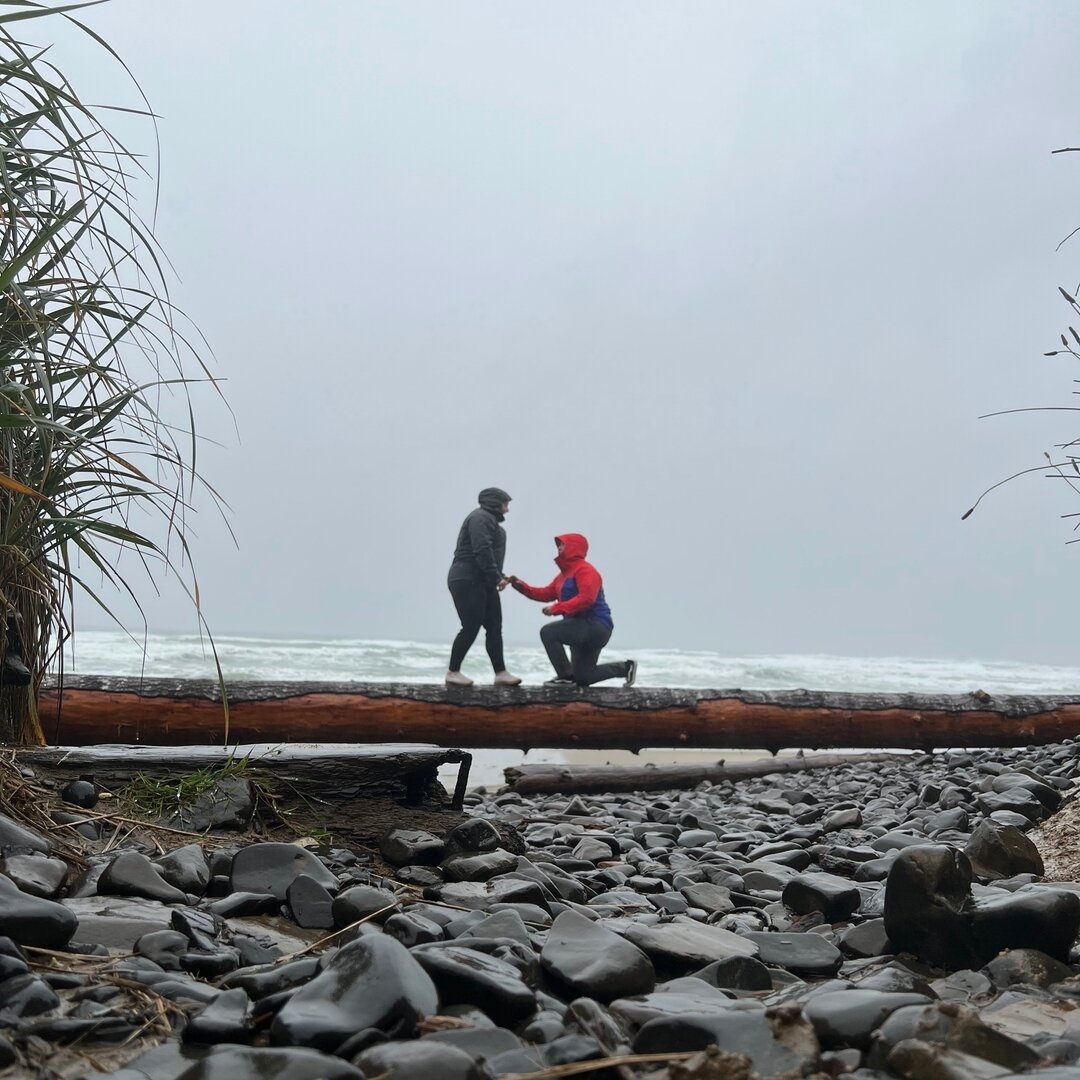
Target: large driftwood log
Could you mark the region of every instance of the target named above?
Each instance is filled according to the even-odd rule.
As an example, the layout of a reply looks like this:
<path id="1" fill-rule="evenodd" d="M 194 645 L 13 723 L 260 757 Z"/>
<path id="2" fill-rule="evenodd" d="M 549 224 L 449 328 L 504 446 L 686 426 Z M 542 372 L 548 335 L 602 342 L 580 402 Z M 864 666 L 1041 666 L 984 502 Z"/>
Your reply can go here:
<path id="1" fill-rule="evenodd" d="M 87 776 L 105 789 L 116 790 L 128 784 L 136 775 L 177 778 L 205 768 L 219 768 L 230 761 L 245 762 L 245 776 L 309 791 L 324 802 L 335 803 L 368 796 L 385 795 L 401 796 L 409 803 L 419 802 L 437 779 L 439 765 L 457 764 L 458 768 L 454 807 L 460 808 L 473 755 L 461 750 L 409 744 L 386 745 L 322 744 L 317 746 L 266 744 L 229 747 L 193 745 L 187 746 L 118 745 L 21 748 L 16 752 L 19 764 L 71 779 Z"/>
<path id="2" fill-rule="evenodd" d="M 558 748 L 641 749 L 647 747 L 708 748 L 915 748 L 1033 745 L 1056 742 L 1080 734 L 1080 697 L 1035 696 L 852 694 L 800 690 L 774 691 L 534 687 L 457 689 L 436 685 L 377 683 L 233 683 L 228 686 L 229 722 L 227 739 L 219 686 L 208 680 L 155 680 L 86 676 L 65 678 L 62 696 L 55 687 L 44 688 L 39 705 L 47 740 L 70 745 L 102 743 L 199 744 L 218 742 L 421 742 L 465 748 Z"/>
<path id="3" fill-rule="evenodd" d="M 722 761 L 712 764 L 648 764 L 639 766 L 597 765 L 576 766 L 551 764 L 524 765 L 505 768 L 504 773 L 508 786 L 520 794 L 572 794 L 687 789 L 704 782 L 714 783 L 854 764 L 907 760 L 911 754 L 871 753 L 867 754 L 818 754 L 726 764 Z"/>

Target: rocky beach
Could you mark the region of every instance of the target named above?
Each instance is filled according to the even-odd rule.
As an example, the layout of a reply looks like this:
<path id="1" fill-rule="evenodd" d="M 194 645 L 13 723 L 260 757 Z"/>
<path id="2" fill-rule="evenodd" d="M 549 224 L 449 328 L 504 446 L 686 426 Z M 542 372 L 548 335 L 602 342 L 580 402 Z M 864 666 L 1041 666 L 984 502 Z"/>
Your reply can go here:
<path id="1" fill-rule="evenodd" d="M 837 1076 L 957 1080 L 1033 1075 L 1049 1080 L 1080 1080 L 1080 867 L 1072 792 L 1080 763 L 1080 745 L 1072 741 L 1038 748 L 945 752 L 661 792 L 527 798 L 511 790 L 479 789 L 466 797 L 465 814 L 406 812 L 377 837 L 338 837 L 332 815 L 314 835 L 192 830 L 121 817 L 88 781 L 62 782 L 9 761 L 0 809 L 0 1076 L 176 1080 L 345 1077 L 426 1080 L 584 1076 L 625 1080 L 703 1080 Z"/>

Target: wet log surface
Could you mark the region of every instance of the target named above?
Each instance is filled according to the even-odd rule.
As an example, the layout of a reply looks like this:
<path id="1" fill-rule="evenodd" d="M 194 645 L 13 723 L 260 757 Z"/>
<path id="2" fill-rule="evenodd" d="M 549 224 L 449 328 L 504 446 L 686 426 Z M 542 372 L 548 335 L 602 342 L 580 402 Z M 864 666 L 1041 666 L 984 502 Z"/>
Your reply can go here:
<path id="1" fill-rule="evenodd" d="M 172 745 L 245 742 L 420 742 L 467 748 L 641 749 L 647 747 L 710 748 L 930 748 L 1049 744 L 1080 734 L 1080 696 L 860 694 L 798 690 L 776 691 L 539 687 L 459 689 L 430 684 L 335 682 L 236 682 L 228 685 L 229 717 L 227 738 L 219 686 L 210 680 L 143 680 L 115 677 L 66 677 L 62 696 L 48 685 L 41 694 L 41 717 L 46 736 L 53 744 L 130 743 Z"/>
<path id="2" fill-rule="evenodd" d="M 408 805 L 445 802 L 438 780 L 438 767 L 455 763 L 464 778 L 459 795 L 463 795 L 472 755 L 464 751 L 417 744 L 380 745 L 322 744 L 315 746 L 272 744 L 228 746 L 194 746 L 106 745 L 90 747 L 57 747 L 23 748 L 18 751 L 19 764 L 65 779 L 87 778 L 107 790 L 118 790 L 138 775 L 160 778 L 174 778 L 244 760 L 246 777 L 315 796 L 321 803 L 341 805 L 356 799 L 384 798 L 397 799 Z"/>
<path id="3" fill-rule="evenodd" d="M 824 754 L 726 764 L 722 761 L 712 764 L 646 764 L 642 766 L 529 764 L 505 768 L 504 773 L 508 786 L 520 794 L 577 794 L 689 789 L 703 782 L 716 783 L 849 765 L 908 760 L 911 754 L 869 753 L 865 754 Z"/>

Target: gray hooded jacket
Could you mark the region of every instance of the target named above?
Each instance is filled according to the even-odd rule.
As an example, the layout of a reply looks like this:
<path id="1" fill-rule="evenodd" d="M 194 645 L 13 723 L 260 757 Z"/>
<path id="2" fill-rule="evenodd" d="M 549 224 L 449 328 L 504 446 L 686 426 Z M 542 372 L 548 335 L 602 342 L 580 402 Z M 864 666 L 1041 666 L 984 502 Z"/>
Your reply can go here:
<path id="1" fill-rule="evenodd" d="M 510 496 L 500 488 L 485 488 L 478 495 L 479 506 L 466 517 L 459 532 L 447 582 L 464 581 L 491 586 L 496 586 L 502 577 L 506 543 L 506 534 L 500 523 L 504 519 L 501 510 L 503 504 L 510 501 Z"/>

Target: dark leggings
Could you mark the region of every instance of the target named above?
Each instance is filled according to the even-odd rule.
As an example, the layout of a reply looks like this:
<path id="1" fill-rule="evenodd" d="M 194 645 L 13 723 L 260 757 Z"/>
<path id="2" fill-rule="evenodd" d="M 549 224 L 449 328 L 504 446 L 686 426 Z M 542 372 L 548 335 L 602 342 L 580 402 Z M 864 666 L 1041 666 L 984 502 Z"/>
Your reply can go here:
<path id="1" fill-rule="evenodd" d="M 628 663 L 624 661 L 599 665 L 597 661 L 612 632 L 609 627 L 594 618 L 573 617 L 555 620 L 542 626 L 540 637 L 557 677 L 572 680 L 582 687 L 617 677 L 625 678 L 628 673 Z M 570 646 L 570 659 L 566 655 L 565 646 Z"/>
<path id="2" fill-rule="evenodd" d="M 457 673 L 482 626 L 486 632 L 485 641 L 486 650 L 496 674 L 505 670 L 502 634 L 502 617 L 500 596 L 496 588 L 485 584 L 467 581 L 449 581 L 448 586 L 461 622 L 461 629 L 455 638 L 452 647 L 449 670 Z"/>

